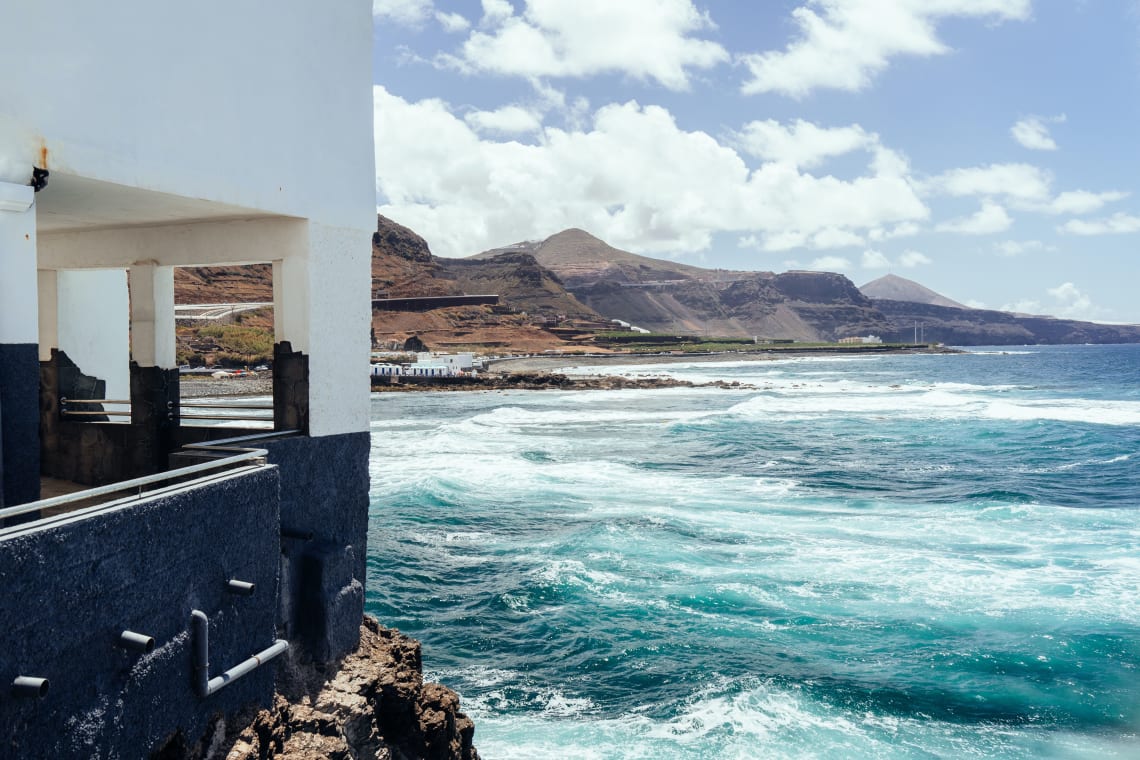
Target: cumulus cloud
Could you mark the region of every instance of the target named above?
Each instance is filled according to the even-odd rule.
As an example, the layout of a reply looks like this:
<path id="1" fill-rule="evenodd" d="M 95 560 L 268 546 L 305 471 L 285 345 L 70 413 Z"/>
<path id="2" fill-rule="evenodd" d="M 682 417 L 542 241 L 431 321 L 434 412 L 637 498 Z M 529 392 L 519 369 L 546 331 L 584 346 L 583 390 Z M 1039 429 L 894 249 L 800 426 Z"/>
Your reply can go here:
<path id="1" fill-rule="evenodd" d="M 859 91 L 867 87 L 875 77 L 888 67 L 891 59 L 900 56 L 926 57 L 945 54 L 951 50 L 937 36 L 937 24 L 950 18 L 977 18 L 993 22 L 1027 19 L 1031 9 L 1031 0 L 809 0 L 791 13 L 799 35 L 782 51 L 770 51 L 741 57 L 751 75 L 741 88 L 745 94 L 772 92 L 800 98 L 819 88 Z"/>
<path id="2" fill-rule="evenodd" d="M 913 250 L 906 250 L 899 258 L 899 264 L 904 268 L 912 269 L 916 267 L 933 263 L 931 259 L 923 253 Z"/>
<path id="3" fill-rule="evenodd" d="M 852 263 L 846 258 L 835 256 L 825 256 L 818 258 L 811 262 L 810 267 L 811 270 L 820 271 L 839 272 L 853 269 Z"/>
<path id="4" fill-rule="evenodd" d="M 892 266 L 889 258 L 881 252 L 869 249 L 863 252 L 861 264 L 863 269 L 888 269 Z"/>
<path id="5" fill-rule="evenodd" d="M 1049 133 L 1049 129 L 1044 118 L 1037 116 L 1031 116 L 1018 121 L 1011 127 L 1010 132 L 1015 141 L 1027 149 L 1046 151 L 1055 151 L 1059 147 Z M 1061 115 L 1047 120 L 1056 123 L 1065 121 L 1065 116 Z"/>
<path id="6" fill-rule="evenodd" d="M 925 184 L 927 191 L 958 197 L 971 196 L 1005 197 L 1027 202 L 1046 202 L 1050 195 L 1051 180 L 1048 174 L 1037 167 L 1027 164 L 992 164 L 988 166 L 954 169 L 934 177 Z"/>
<path id="7" fill-rule="evenodd" d="M 403 26 L 418 26 L 425 22 L 433 13 L 433 0 L 373 0 L 373 14 L 375 18 L 387 20 Z"/>
<path id="8" fill-rule="evenodd" d="M 438 63 L 470 72 L 485 72 L 529 78 L 583 77 L 614 72 L 659 84 L 672 90 L 688 90 L 692 70 L 708 69 L 731 59 L 722 45 L 697 35 L 715 27 L 710 17 L 688 0 L 577 0 L 571 4 L 562 0 L 527 0 L 521 16 L 507 0 L 483 0 L 483 15 L 478 28 L 469 35 L 457 54 L 440 56 Z"/>
<path id="9" fill-rule="evenodd" d="M 855 125 L 828 129 L 800 119 L 786 126 L 774 120 L 749 122 L 737 135 L 738 145 L 748 154 L 767 161 L 782 161 L 804 168 L 813 168 L 829 158 L 877 145 L 879 140 L 877 135 L 867 133 L 861 126 Z"/>
<path id="10" fill-rule="evenodd" d="M 938 225 L 937 229 L 941 231 L 961 234 L 978 235 L 995 234 L 1009 229 L 1012 225 L 1012 220 L 1004 208 L 996 203 L 986 202 L 979 211 L 972 215 L 948 221 Z"/>
<path id="11" fill-rule="evenodd" d="M 441 12 L 437 11 L 434 15 L 437 21 L 446 32 L 451 33 L 458 33 L 463 32 L 470 28 L 470 21 L 462 15 L 458 13 Z"/>
<path id="12" fill-rule="evenodd" d="M 1042 241 L 1036 240 L 1029 240 L 1027 241 L 1003 241 L 995 244 L 995 250 L 1001 255 L 1007 257 L 1013 257 L 1021 255 L 1028 252 L 1048 250 L 1048 248 Z"/>
<path id="13" fill-rule="evenodd" d="M 1110 217 L 1093 220 L 1071 220 L 1057 229 L 1060 232 L 1088 236 L 1115 234 L 1127 234 L 1140 232 L 1140 217 L 1121 212 Z"/>
<path id="14" fill-rule="evenodd" d="M 481 132 L 495 132 L 505 134 L 523 134 L 541 131 L 542 123 L 540 116 L 529 110 L 519 106 L 507 106 L 493 111 L 474 111 L 464 116 L 465 121 L 475 129 Z"/>
<path id="15" fill-rule="evenodd" d="M 1084 320 L 1093 320 L 1104 314 L 1103 310 L 1095 306 L 1090 296 L 1081 290 L 1073 282 L 1065 282 L 1055 287 L 1046 290 L 1047 299 L 1025 298 L 1013 303 L 1003 305 L 1000 310 L 1031 314 L 1046 314 L 1057 317 Z"/>
<path id="16" fill-rule="evenodd" d="M 930 212 L 900 169 L 906 162 L 879 160 L 876 150 L 861 174 L 849 180 L 813 175 L 785 162 L 748 162 L 737 150 L 704 132 L 681 130 L 667 109 L 632 102 L 607 105 L 594 111 L 582 128 L 544 127 L 533 144 L 494 138 L 472 124 L 485 116 L 461 118 L 449 104 L 437 99 L 409 102 L 378 86 L 374 89 L 378 185 L 382 213 L 416 229 L 430 241 L 436 253 L 451 256 L 466 255 L 511 240 L 543 237 L 570 226 L 585 227 L 615 245 L 649 253 L 694 253 L 710 248 L 714 233 L 738 234 L 741 244 L 767 251 L 861 245 L 865 232 L 926 220 Z"/>
<path id="17" fill-rule="evenodd" d="M 1061 192 L 1050 202 L 1045 209 L 1048 213 L 1079 215 L 1091 213 L 1098 210 L 1107 204 L 1119 201 L 1127 198 L 1129 194 L 1125 192 L 1112 191 L 1097 193 L 1082 190 Z"/>

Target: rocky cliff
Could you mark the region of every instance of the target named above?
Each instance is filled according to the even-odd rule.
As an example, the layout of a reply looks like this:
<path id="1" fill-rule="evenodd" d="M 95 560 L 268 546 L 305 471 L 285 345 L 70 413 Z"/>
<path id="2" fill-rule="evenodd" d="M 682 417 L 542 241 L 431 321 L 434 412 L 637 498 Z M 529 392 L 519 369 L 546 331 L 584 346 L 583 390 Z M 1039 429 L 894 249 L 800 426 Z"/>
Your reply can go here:
<path id="1" fill-rule="evenodd" d="M 361 643 L 356 651 L 344 659 L 332 676 L 301 667 L 284 667 L 278 677 L 279 687 L 272 708 L 261 711 L 235 726 L 217 721 L 208 734 L 189 747 L 178 735 L 152 755 L 159 760 L 379 760 L 480 760 L 473 743 L 474 725 L 460 710 L 457 694 L 438 684 L 423 682 L 420 643 L 365 617 L 361 630 Z"/>

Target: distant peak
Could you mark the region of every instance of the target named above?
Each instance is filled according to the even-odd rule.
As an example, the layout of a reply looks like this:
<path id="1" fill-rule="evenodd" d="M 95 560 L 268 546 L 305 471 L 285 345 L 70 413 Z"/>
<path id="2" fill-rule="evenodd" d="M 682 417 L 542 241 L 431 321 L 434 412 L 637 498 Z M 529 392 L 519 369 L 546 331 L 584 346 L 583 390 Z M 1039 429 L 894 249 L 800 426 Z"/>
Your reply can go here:
<path id="1" fill-rule="evenodd" d="M 859 289 L 867 298 L 920 303 L 948 307 L 965 309 L 969 307 L 946 297 L 912 280 L 893 274 L 887 274 L 863 285 Z"/>

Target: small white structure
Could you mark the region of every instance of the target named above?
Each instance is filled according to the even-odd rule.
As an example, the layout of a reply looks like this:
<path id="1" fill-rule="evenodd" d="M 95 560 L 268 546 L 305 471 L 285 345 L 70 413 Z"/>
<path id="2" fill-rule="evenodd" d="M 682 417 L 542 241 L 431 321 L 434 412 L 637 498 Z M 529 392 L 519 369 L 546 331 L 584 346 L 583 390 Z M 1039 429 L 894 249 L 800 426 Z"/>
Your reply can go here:
<path id="1" fill-rule="evenodd" d="M 456 371 L 470 370 L 474 365 L 474 355 L 470 353 L 451 354 L 447 354 L 432 352 L 422 352 L 417 354 L 417 364 L 434 364 L 443 365 L 452 368 Z"/>
<path id="2" fill-rule="evenodd" d="M 880 336 L 870 335 L 867 336 L 854 336 L 842 338 L 838 342 L 841 344 L 853 344 L 872 345 L 883 344 Z"/>

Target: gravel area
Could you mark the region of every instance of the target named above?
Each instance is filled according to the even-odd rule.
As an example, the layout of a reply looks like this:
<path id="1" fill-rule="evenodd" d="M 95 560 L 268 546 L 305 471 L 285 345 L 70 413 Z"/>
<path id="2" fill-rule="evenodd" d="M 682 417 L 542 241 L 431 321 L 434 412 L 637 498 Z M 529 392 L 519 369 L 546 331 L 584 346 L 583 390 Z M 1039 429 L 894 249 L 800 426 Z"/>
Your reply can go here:
<path id="1" fill-rule="evenodd" d="M 230 396 L 260 396 L 272 394 L 272 378 L 267 374 L 259 377 L 242 377 L 218 378 L 184 375 L 180 379 L 180 398 L 192 398 Z"/>

